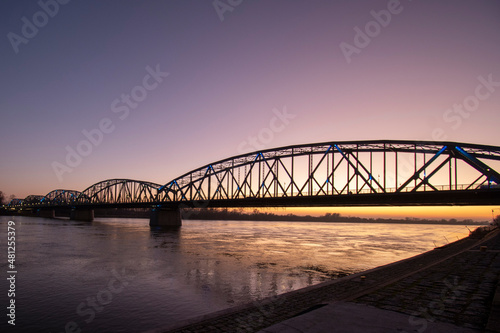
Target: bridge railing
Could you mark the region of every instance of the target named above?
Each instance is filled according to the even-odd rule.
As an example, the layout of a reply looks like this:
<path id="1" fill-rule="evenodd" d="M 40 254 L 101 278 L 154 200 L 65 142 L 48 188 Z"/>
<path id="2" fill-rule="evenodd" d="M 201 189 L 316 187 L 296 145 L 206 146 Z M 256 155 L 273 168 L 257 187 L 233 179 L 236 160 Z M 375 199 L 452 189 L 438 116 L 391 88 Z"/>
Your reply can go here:
<path id="1" fill-rule="evenodd" d="M 429 186 L 421 186 L 414 191 L 418 192 L 422 192 L 449 191 L 473 191 L 478 190 L 499 189 L 500 187 L 499 185 L 495 185 L 487 186 L 479 184 L 473 184 L 473 187 L 469 184 L 459 184 L 455 185 L 433 185 L 433 189 Z M 399 189 L 394 187 L 395 188 L 387 188 L 384 190 L 379 188 L 375 188 L 375 191 L 371 189 L 362 189 L 357 191 L 354 189 L 349 190 L 345 189 L 343 191 L 332 193 L 330 190 L 328 193 L 322 190 L 314 190 L 312 193 L 313 196 L 322 196 L 320 195 L 329 196 L 347 195 L 366 194 L 371 194 L 396 193 Z M 398 192 L 405 193 L 411 192 L 416 188 L 412 187 L 405 187 Z M 286 193 L 280 190 L 277 194 L 278 197 L 291 197 L 290 193 Z"/>

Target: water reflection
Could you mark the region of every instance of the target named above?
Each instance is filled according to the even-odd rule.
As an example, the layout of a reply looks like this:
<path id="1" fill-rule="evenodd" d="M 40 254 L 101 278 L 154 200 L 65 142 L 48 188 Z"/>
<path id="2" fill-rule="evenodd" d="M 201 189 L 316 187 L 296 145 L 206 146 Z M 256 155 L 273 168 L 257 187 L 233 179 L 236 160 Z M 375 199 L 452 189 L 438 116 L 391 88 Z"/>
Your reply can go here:
<path id="1" fill-rule="evenodd" d="M 180 232 L 182 227 L 180 226 L 150 226 L 151 233 L 153 236 L 160 235 L 166 233 L 178 233 Z"/>
<path id="2" fill-rule="evenodd" d="M 414 255 L 433 248 L 433 240 L 457 228 L 456 226 L 376 225 L 309 223 L 218 221 L 184 221 L 183 227 L 172 229 L 149 228 L 148 219 L 98 219 L 90 223 L 58 219 L 13 217 L 16 222 L 17 258 L 19 277 L 16 301 L 19 305 L 19 331 L 64 331 L 65 324 L 73 320 L 85 332 L 102 332 L 144 331 L 236 305 L 297 289 L 337 276 L 370 268 Z M 106 291 L 115 273 L 125 271 L 135 276 L 120 293 L 113 294 L 113 298 L 91 322 L 85 322 L 90 317 L 80 315 L 76 309 L 81 303 Z M 6 293 L 0 293 L 0 303 L 6 304 Z M 5 227 L 8 218 L 0 217 L 0 226 Z M 6 254 L 6 244 L 2 241 L 0 250 Z M 6 271 L 6 261 L 0 263 L 0 268 Z M 4 330 L 5 323 L 0 323 L 0 332 Z"/>

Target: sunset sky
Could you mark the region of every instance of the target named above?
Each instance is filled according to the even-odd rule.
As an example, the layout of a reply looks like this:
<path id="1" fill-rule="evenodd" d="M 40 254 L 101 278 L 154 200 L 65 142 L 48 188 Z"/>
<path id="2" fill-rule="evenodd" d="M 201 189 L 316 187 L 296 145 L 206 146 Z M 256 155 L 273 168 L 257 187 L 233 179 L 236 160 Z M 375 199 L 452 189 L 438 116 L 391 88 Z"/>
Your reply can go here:
<path id="1" fill-rule="evenodd" d="M 5 0 L 0 3 L 1 54 L 0 109 L 0 191 L 22 198 L 30 194 L 45 194 L 57 188 L 81 190 L 99 181 L 114 178 L 130 178 L 164 184 L 180 175 L 205 164 L 252 150 L 313 142 L 381 139 L 408 140 L 446 140 L 500 146 L 500 2 L 483 0 L 299 1 L 287 0 L 153 1 Z M 269 127 L 278 114 L 285 118 L 283 125 L 269 140 L 255 142 L 250 139 Z M 471 209 L 448 211 L 447 216 L 491 217 L 491 209 L 482 208 L 472 213 Z M 457 109 L 475 95 L 480 102 L 469 111 Z M 67 162 L 67 155 L 79 148 L 87 155 Z M 393 210 L 404 217 L 411 211 Z M 95 142 L 88 146 L 81 143 L 86 140 Z"/>

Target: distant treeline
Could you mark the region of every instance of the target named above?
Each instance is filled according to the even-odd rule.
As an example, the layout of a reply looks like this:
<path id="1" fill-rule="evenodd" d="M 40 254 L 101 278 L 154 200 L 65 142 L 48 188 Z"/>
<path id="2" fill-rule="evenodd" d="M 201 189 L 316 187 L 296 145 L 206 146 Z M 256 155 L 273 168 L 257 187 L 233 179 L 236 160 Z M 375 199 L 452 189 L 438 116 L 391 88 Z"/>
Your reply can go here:
<path id="1" fill-rule="evenodd" d="M 229 210 L 223 209 L 210 208 L 206 209 L 182 209 L 181 213 L 183 219 L 199 220 L 237 220 L 260 221 L 277 221 L 300 222 L 344 222 L 367 223 L 394 223 L 417 224 L 439 224 L 462 225 L 488 225 L 490 221 L 474 221 L 470 219 L 459 220 L 455 219 L 429 219 L 413 218 L 407 217 L 403 219 L 383 218 L 367 218 L 347 216 L 343 216 L 338 213 L 327 213 L 321 216 L 301 215 L 288 214 L 284 215 L 267 212 L 262 212 L 256 209 L 252 211 L 246 211 L 242 209 L 236 210 Z M 95 210 L 95 217 L 118 217 L 141 218 L 149 218 L 151 213 L 149 208 L 137 208 L 127 209 L 119 208 L 117 209 L 101 209 Z M 55 215 L 69 217 L 69 209 L 65 210 L 57 210 Z M 0 210 L 0 215 L 22 215 L 15 212 Z M 496 216 L 497 223 L 500 223 L 500 217 Z"/>
<path id="2" fill-rule="evenodd" d="M 262 212 L 255 210 L 252 212 L 246 212 L 242 210 L 202 209 L 185 209 L 182 213 L 182 219 L 188 219 L 211 220 L 239 220 L 262 221 L 284 221 L 307 222 L 344 222 L 367 223 L 394 223 L 417 224 L 441 224 L 464 225 L 488 225 L 489 221 L 474 221 L 470 219 L 459 220 L 455 219 L 429 219 L 413 218 L 407 217 L 403 219 L 383 218 L 367 218 L 346 216 L 336 213 L 327 213 L 321 216 L 317 216 L 305 215 L 305 216 L 290 214 L 283 215 L 266 212 Z"/>

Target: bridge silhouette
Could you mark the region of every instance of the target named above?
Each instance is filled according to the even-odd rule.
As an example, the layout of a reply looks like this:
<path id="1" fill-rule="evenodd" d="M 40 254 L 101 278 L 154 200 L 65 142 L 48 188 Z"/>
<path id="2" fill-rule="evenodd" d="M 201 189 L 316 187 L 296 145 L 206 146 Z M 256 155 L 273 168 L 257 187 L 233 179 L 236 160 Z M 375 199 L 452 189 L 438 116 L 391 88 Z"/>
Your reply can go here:
<path id="1" fill-rule="evenodd" d="M 500 166 L 500 147 L 454 142 L 438 142 L 381 140 L 372 141 L 331 142 L 290 146 L 253 152 L 224 159 L 193 170 L 163 185 L 150 182 L 127 179 L 113 179 L 101 181 L 81 191 L 58 189 L 44 195 L 31 195 L 23 199 L 14 199 L 4 208 L 12 210 L 30 211 L 40 216 L 53 217 L 56 209 L 71 208 L 71 219 L 92 221 L 95 209 L 118 208 L 152 208 L 150 225 L 181 225 L 180 210 L 184 208 L 215 207 L 268 207 L 363 206 L 462 205 L 496 205 L 500 203 Z"/>

